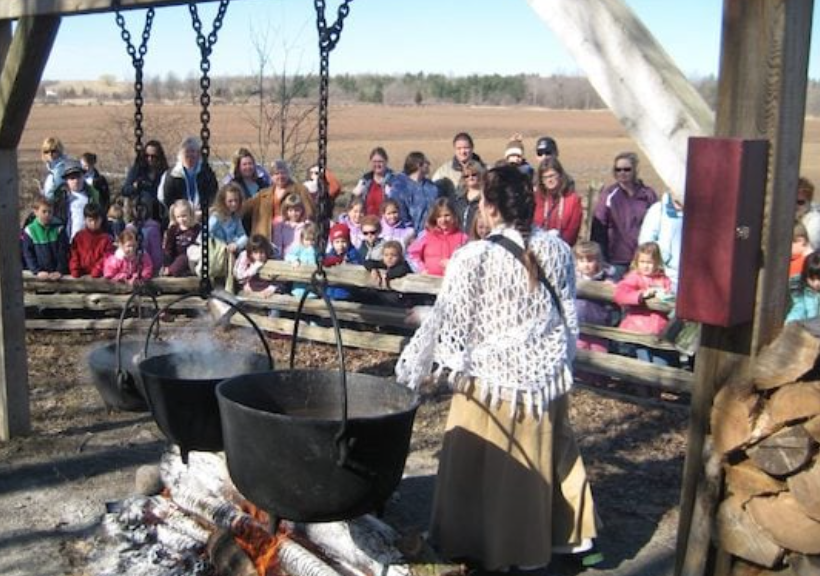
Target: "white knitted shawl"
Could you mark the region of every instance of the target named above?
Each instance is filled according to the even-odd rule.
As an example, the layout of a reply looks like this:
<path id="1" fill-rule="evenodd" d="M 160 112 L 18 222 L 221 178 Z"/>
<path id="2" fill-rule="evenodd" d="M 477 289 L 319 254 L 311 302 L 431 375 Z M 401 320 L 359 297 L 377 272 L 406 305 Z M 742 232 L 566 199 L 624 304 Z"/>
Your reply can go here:
<path id="1" fill-rule="evenodd" d="M 575 284 L 573 259 L 569 247 L 555 234 L 534 229 L 528 244 L 558 294 L 566 320 L 565 326 L 545 287 L 541 284 L 531 291 L 526 270 L 521 262 L 500 245 L 487 241 L 470 242 L 458 250 L 449 262 L 441 289 L 434 306 L 402 353 L 396 367 L 397 380 L 415 389 L 436 366 L 436 373 L 449 368 L 452 382 L 478 382 L 480 399 L 496 404 L 503 400 L 511 401 L 514 412 L 519 405 L 539 417 L 551 400 L 567 392 L 572 384 L 571 368 L 578 328 L 575 304 Z M 511 227 L 498 227 L 491 234 L 504 234 L 523 247 L 523 237 Z"/>

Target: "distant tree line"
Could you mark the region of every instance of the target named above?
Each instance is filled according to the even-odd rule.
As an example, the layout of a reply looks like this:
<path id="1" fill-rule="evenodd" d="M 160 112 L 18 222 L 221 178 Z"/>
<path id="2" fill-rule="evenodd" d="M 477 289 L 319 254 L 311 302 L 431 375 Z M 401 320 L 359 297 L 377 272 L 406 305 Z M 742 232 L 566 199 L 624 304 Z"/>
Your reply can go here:
<path id="1" fill-rule="evenodd" d="M 489 105 L 524 105 L 558 109 L 600 109 L 606 107 L 585 77 L 566 75 L 541 76 L 537 75 L 484 75 L 452 76 L 419 72 L 400 75 L 359 74 L 335 75 L 331 80 L 331 101 L 338 103 L 365 103 L 393 105 L 458 104 Z M 252 103 L 263 92 L 266 97 L 282 92 L 285 84 L 289 99 L 315 99 L 318 89 L 318 78 L 310 73 L 284 76 L 272 76 L 265 78 L 264 90 L 260 90 L 259 78 L 252 76 L 216 76 L 212 78 L 211 93 L 214 100 L 232 103 Z M 164 76 L 149 76 L 145 83 L 146 101 L 185 100 L 196 103 L 199 97 L 199 78 L 192 73 L 183 79 L 172 71 Z M 124 83 L 122 92 L 96 91 L 87 87 L 78 89 L 70 86 L 55 91 L 59 99 L 88 98 L 129 100 L 131 96 L 128 83 Z M 713 75 L 691 81 L 710 106 L 714 108 L 717 94 L 717 80 Z M 809 80 L 806 113 L 810 115 L 820 115 L 820 80 Z M 47 81 L 40 85 L 40 96 L 45 99 L 47 93 L 53 96 L 55 83 Z M 101 79 L 108 88 L 111 84 L 111 78 L 107 75 Z"/>

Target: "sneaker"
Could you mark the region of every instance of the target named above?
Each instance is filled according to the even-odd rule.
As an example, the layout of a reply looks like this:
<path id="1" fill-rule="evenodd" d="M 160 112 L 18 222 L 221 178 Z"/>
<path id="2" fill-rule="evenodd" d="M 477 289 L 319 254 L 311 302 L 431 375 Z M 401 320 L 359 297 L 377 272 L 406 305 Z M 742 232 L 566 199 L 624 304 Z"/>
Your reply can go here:
<path id="1" fill-rule="evenodd" d="M 596 566 L 602 563 L 605 559 L 603 554 L 593 542 L 593 547 L 584 552 L 578 553 L 578 558 L 582 566 L 586 568 Z"/>

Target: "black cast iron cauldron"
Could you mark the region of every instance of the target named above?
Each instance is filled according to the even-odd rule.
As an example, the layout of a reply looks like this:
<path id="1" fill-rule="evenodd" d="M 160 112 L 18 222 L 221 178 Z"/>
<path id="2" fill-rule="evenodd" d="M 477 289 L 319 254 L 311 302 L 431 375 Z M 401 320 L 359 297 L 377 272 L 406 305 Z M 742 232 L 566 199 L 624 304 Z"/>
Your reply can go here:
<path id="1" fill-rule="evenodd" d="M 140 362 L 138 367 L 142 378 L 146 396 L 155 421 L 169 441 L 179 445 L 183 461 L 187 462 L 188 452 L 192 450 L 205 451 L 222 451 L 223 443 L 219 409 L 215 394 L 215 386 L 221 381 L 238 375 L 270 370 L 271 358 L 263 354 L 226 351 L 213 352 L 189 350 L 153 356 Z"/>
<path id="2" fill-rule="evenodd" d="M 87 361 L 90 368 L 93 383 L 109 410 L 145 412 L 149 409 L 144 397 L 143 386 L 137 366 L 144 357 L 143 342 L 134 340 L 113 342 L 94 349 L 87 355 Z M 163 353 L 169 351 L 169 345 L 163 341 L 152 342 L 151 353 Z"/>
<path id="3" fill-rule="evenodd" d="M 146 399 L 157 424 L 169 441 L 179 446 L 183 462 L 187 463 L 189 451 L 221 451 L 223 446 L 219 410 L 215 393 L 216 385 L 221 381 L 235 376 L 274 369 L 273 357 L 263 332 L 248 314 L 231 298 L 211 291 L 205 280 L 200 292 L 185 294 L 173 300 L 157 313 L 152 320 L 145 343 L 146 357 L 149 349 L 151 332 L 164 314 L 174 305 L 184 300 L 194 298 L 220 302 L 230 308 L 230 314 L 241 314 L 259 337 L 266 355 L 225 350 L 206 350 L 189 348 L 145 359 L 137 365 L 143 382 Z M 207 281 L 207 276 L 203 271 L 203 278 Z"/>
<path id="4" fill-rule="evenodd" d="M 91 371 L 92 381 L 100 394 L 108 410 L 117 410 L 143 412 L 148 410 L 137 368 L 138 362 L 148 356 L 148 345 L 144 348 L 136 341 L 123 341 L 123 328 L 128 311 L 133 308 L 141 318 L 143 311 L 143 299 L 150 299 L 154 310 L 158 310 L 157 298 L 144 286 L 140 285 L 135 287 L 122 309 L 118 323 L 115 341 L 92 350 L 86 358 Z M 156 340 L 151 348 L 152 352 L 162 352 L 167 350 L 167 344 Z M 151 333 L 149 329 L 149 342 Z"/>
<path id="5" fill-rule="evenodd" d="M 232 480 L 243 495 L 276 518 L 307 522 L 318 522 L 348 519 L 379 509 L 393 492 L 402 477 L 415 415 L 419 402 L 414 392 L 387 379 L 358 373 L 347 373 L 347 419 L 345 424 L 339 396 L 339 372 L 324 370 L 289 370 L 243 375 L 222 382 L 217 388 L 228 467 Z"/>

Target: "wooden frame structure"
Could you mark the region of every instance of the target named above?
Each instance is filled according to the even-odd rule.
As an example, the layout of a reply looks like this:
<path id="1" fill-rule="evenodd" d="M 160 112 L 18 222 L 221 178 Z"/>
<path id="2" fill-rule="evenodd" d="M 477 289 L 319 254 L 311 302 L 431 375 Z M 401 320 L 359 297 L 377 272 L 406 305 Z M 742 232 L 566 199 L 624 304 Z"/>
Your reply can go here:
<path id="1" fill-rule="evenodd" d="M 729 329 L 704 326 L 703 343 L 696 365 L 689 444 L 684 474 L 676 573 L 694 576 L 706 573 L 723 574 L 728 567 L 719 554 L 709 554 L 713 505 L 709 479 L 705 477 L 702 452 L 707 439 L 709 414 L 715 393 L 731 374 L 746 371 L 760 346 L 771 340 L 782 324 L 786 305 L 786 274 L 801 150 L 813 0 L 724 0 L 718 104 L 714 125 L 714 135 L 768 139 L 771 144 L 762 247 L 763 258 L 757 283 L 757 308 L 753 323 Z M 25 346 L 22 279 L 18 248 L 18 196 L 17 147 L 59 27 L 61 16 L 110 11 L 116 6 L 124 10 L 186 3 L 180 0 L 33 0 L 0 3 L 0 226 L 0 441 L 29 431 L 29 404 Z M 530 0 L 531 4 L 566 10 L 565 14 L 592 21 L 590 10 L 605 8 L 612 13 L 626 14 L 622 0 L 598 0 L 592 3 L 575 0 Z M 592 61 L 602 65 L 598 74 L 609 75 L 607 57 L 601 53 Z M 656 54 L 644 54 L 645 67 L 658 62 Z M 640 43 L 643 50 L 656 51 L 653 43 Z M 18 21 L 12 38 L 12 20 Z"/>

